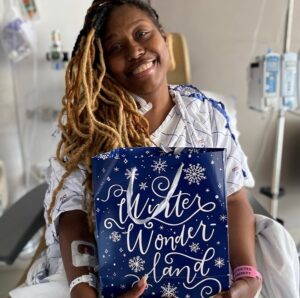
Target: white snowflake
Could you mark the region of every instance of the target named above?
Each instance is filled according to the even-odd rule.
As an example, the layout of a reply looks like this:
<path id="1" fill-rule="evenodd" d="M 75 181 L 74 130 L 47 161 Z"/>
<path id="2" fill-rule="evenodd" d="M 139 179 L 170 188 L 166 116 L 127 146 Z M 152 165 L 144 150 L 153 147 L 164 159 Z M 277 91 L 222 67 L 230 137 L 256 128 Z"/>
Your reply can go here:
<path id="1" fill-rule="evenodd" d="M 129 260 L 129 268 L 135 272 L 136 273 L 144 270 L 144 266 L 145 262 L 140 256 L 135 256 L 137 257 L 134 257 L 130 259 Z"/>
<path id="2" fill-rule="evenodd" d="M 109 158 L 110 157 L 110 153 L 108 152 L 100 154 L 98 156 L 99 159 L 105 160 Z"/>
<path id="3" fill-rule="evenodd" d="M 185 298 L 190 298 L 191 296 L 187 294 L 186 293 Z"/>
<path id="4" fill-rule="evenodd" d="M 143 184 L 143 182 L 139 184 L 140 188 L 140 190 L 146 190 L 146 188 L 148 188 L 147 184 L 145 181 Z"/>
<path id="5" fill-rule="evenodd" d="M 169 282 L 166 286 L 165 283 L 161 288 L 162 296 L 160 297 L 173 298 L 178 298 L 177 293 L 177 287 L 174 287 L 176 286 L 170 284 Z"/>
<path id="6" fill-rule="evenodd" d="M 114 242 L 119 242 L 121 239 L 121 234 L 116 231 L 114 231 L 110 234 L 109 239 L 112 240 Z"/>
<path id="7" fill-rule="evenodd" d="M 129 170 L 130 169 L 126 169 L 126 171 L 125 175 L 127 179 L 131 179 L 133 176 L 133 179 L 137 179 L 137 177 L 139 174 L 138 175 L 137 170 L 134 171 L 133 169 Z"/>
<path id="8" fill-rule="evenodd" d="M 166 166 L 167 168 L 166 161 L 162 161 L 159 157 L 159 160 L 158 161 L 154 161 L 154 164 L 150 166 L 153 167 L 153 171 L 157 171 L 160 175 L 162 171 L 163 172 L 166 172 Z"/>
<path id="9" fill-rule="evenodd" d="M 223 259 L 219 257 L 220 258 L 215 259 L 215 266 L 219 268 L 223 267 L 225 264 L 224 263 L 224 259 Z"/>
<path id="10" fill-rule="evenodd" d="M 221 220 L 219 221 L 225 222 L 227 219 L 227 217 L 224 213 L 223 215 L 220 215 L 219 219 Z"/>
<path id="11" fill-rule="evenodd" d="M 119 168 L 117 167 L 115 167 L 114 170 L 115 172 L 119 172 Z"/>
<path id="12" fill-rule="evenodd" d="M 185 169 L 183 170 L 186 174 L 184 178 L 184 179 L 188 180 L 189 184 L 196 183 L 198 186 L 199 184 L 201 182 L 199 181 L 207 179 L 206 178 L 205 174 L 204 176 L 205 168 L 201 167 L 197 162 L 197 165 L 194 165 L 190 164 L 188 169 Z"/>
<path id="13" fill-rule="evenodd" d="M 126 285 L 122 284 L 121 283 L 120 287 L 123 291 L 126 287 Z"/>
<path id="14" fill-rule="evenodd" d="M 197 253 L 198 251 L 199 249 L 200 251 L 199 243 L 194 243 L 194 242 L 190 245 L 189 245 L 191 252 Z"/>

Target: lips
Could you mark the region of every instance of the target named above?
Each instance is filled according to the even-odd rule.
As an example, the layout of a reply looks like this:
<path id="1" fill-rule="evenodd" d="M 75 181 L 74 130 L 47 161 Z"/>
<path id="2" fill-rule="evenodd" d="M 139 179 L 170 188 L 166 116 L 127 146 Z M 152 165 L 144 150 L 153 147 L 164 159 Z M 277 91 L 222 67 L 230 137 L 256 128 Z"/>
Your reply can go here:
<path id="1" fill-rule="evenodd" d="M 153 61 L 151 62 L 145 63 L 139 66 L 135 69 L 134 69 L 132 73 L 135 74 L 133 75 L 139 74 L 149 69 L 153 66 L 154 62 Z"/>
<path id="2" fill-rule="evenodd" d="M 139 77 L 150 74 L 154 68 L 156 61 L 156 59 L 148 59 L 146 60 L 140 61 L 140 62 L 131 67 L 129 72 L 127 73 L 130 75 L 137 77 Z"/>

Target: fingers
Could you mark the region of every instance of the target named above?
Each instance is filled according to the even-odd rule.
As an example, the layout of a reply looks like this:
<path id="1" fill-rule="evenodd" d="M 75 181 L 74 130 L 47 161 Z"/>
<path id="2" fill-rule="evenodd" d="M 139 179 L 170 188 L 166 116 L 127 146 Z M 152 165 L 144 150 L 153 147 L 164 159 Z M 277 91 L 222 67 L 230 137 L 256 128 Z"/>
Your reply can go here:
<path id="1" fill-rule="evenodd" d="M 250 298 L 254 297 L 261 286 L 261 282 L 259 280 L 251 278 L 244 278 L 246 279 L 241 279 L 234 282 L 233 283 L 230 288 L 228 292 L 222 292 L 214 296 L 214 298 Z"/>
<path id="2" fill-rule="evenodd" d="M 141 296 L 144 292 L 145 289 L 147 285 L 146 280 L 146 278 L 143 278 L 139 280 L 140 281 L 136 283 L 132 289 L 131 289 L 125 294 L 119 297 L 120 298 L 137 298 Z"/>

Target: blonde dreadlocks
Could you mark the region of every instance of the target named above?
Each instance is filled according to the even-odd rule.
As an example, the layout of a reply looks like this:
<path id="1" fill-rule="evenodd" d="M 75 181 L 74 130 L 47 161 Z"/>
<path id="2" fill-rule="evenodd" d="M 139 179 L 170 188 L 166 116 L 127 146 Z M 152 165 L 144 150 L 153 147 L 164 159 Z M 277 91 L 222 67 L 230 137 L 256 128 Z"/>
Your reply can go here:
<path id="1" fill-rule="evenodd" d="M 90 227 L 92 227 L 93 201 L 91 175 L 91 158 L 99 153 L 109 151 L 119 147 L 126 147 L 149 146 L 151 142 L 149 136 L 149 129 L 147 120 L 139 113 L 135 100 L 107 73 L 101 41 L 101 34 L 106 18 L 113 7 L 128 4 L 134 5 L 144 11 L 150 16 L 157 27 L 161 29 L 156 12 L 144 2 L 139 0 L 115 0 L 107 1 L 95 0 L 92 4 L 87 13 L 84 26 L 79 35 L 74 47 L 71 60 L 67 67 L 65 81 L 66 86 L 65 95 L 62 100 L 62 109 L 59 115 L 58 124 L 61 131 L 61 139 L 58 145 L 56 155 L 57 159 L 66 170 L 52 196 L 52 201 L 47 212 L 49 222 L 51 222 L 51 217 L 58 192 L 62 189 L 65 179 L 82 164 L 86 170 L 86 179 L 83 186 L 85 190 L 84 195 L 83 206 L 88 214 Z"/>

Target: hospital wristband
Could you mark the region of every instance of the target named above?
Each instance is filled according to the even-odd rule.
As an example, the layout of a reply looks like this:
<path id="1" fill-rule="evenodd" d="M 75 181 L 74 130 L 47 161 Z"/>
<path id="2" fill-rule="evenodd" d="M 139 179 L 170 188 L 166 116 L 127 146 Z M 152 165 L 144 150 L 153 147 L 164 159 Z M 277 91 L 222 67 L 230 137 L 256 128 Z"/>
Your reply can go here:
<path id="1" fill-rule="evenodd" d="M 97 292 L 97 279 L 95 275 L 96 274 L 90 273 L 89 274 L 80 276 L 71 281 L 69 288 L 70 294 L 72 290 L 76 285 L 77 285 L 81 283 L 88 283 L 90 287 L 92 287 L 96 289 Z"/>
<path id="2" fill-rule="evenodd" d="M 257 271 L 255 267 L 251 266 L 239 266 L 233 269 L 233 281 L 236 281 L 243 278 L 257 278 L 261 280 L 262 280 L 262 275 Z"/>

